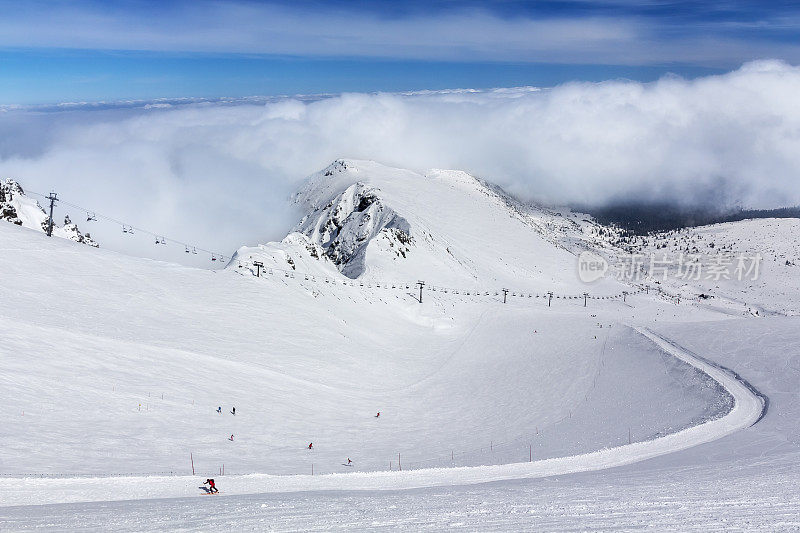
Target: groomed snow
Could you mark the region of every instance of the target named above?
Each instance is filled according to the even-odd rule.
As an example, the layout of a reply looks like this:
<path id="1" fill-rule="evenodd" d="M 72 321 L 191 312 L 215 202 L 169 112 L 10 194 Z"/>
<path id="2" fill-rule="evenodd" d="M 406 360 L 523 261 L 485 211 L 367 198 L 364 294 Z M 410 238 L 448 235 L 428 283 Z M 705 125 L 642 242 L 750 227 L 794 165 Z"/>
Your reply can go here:
<path id="1" fill-rule="evenodd" d="M 537 478 L 611 468 L 641 461 L 715 440 L 750 426 L 761 417 L 764 407 L 763 399 L 730 372 L 701 360 L 660 336 L 642 328 L 642 333 L 670 354 L 700 370 L 722 385 L 735 398 L 733 408 L 722 417 L 658 438 L 579 455 L 510 464 L 382 472 L 329 474 L 318 476 L 305 475 L 273 476 L 258 474 L 223 477 L 226 495 L 276 492 L 293 492 L 313 490 L 393 490 L 448 485 L 461 485 L 515 479 Z M 7 506 L 88 501 L 132 500 L 141 497 L 141 487 L 147 486 L 147 498 L 177 498 L 198 494 L 193 482 L 196 477 L 184 476 L 156 477 L 124 476 L 126 477 L 37 479 L 33 478 L 12 478 L 0 488 L 0 495 Z"/>
<path id="2" fill-rule="evenodd" d="M 586 289 L 575 276 L 573 251 L 581 225 L 552 226 L 560 216 L 540 212 L 532 219 L 470 177 L 456 173 L 410 174 L 391 186 L 398 169 L 374 168 L 387 202 L 415 228 L 427 228 L 432 239 L 407 262 L 391 259 L 394 249 L 369 245 L 365 257 L 367 283 L 350 283 L 333 266 L 313 257 L 317 236 L 296 234 L 286 241 L 242 250 L 279 262 L 294 253 L 297 270 L 266 272 L 260 277 L 232 262 L 225 271 L 213 272 L 122 256 L 0 223 L 0 387 L 5 393 L 0 441 L 0 522 L 13 528 L 207 528 L 208 524 L 287 529 L 454 527 L 501 529 L 701 526 L 722 516 L 739 526 L 790 528 L 797 501 L 790 481 L 797 478 L 800 371 L 789 354 L 800 342 L 795 318 L 731 318 L 730 309 L 689 300 L 678 302 L 640 293 L 621 300 L 543 299 L 490 294 L 426 291 L 421 304 L 414 286 L 416 268 L 448 272 L 486 287 L 519 281 L 528 290 L 552 288 L 580 295 Z M 403 179 L 447 185 L 461 207 L 479 205 L 483 223 L 503 231 L 470 250 L 480 225 L 462 233 L 456 208 L 420 214 L 403 194 Z M 202 480 L 215 476 L 224 495 L 203 498 Z M 754 305 L 767 304 L 758 289 L 751 289 Z M 543 279 L 517 262 L 544 268 Z M 620 284 L 609 282 L 593 288 L 617 291 Z M 170 510 L 173 520 L 160 517 L 158 508 Z M 497 258 L 507 248 L 515 261 Z"/>

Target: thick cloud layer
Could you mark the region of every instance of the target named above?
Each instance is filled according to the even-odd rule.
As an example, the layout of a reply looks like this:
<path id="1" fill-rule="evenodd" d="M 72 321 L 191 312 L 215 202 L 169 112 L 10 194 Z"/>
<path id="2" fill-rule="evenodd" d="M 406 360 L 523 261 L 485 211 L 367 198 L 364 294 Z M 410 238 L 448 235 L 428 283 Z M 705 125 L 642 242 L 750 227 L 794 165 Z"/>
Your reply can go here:
<path id="1" fill-rule="evenodd" d="M 667 78 L 651 84 L 615 80 L 599 84 L 573 83 L 542 91 L 531 88 L 406 94 L 348 94 L 309 102 L 289 99 L 261 104 L 203 104 L 96 111 L 84 107 L 65 112 L 8 111 L 0 114 L 0 176 L 14 177 L 33 190 L 48 192 L 52 187 L 66 199 L 173 236 L 228 251 L 243 243 L 281 237 L 297 215 L 286 212 L 284 201 L 302 178 L 340 157 L 373 159 L 387 164 L 421 170 L 433 167 L 463 169 L 499 184 L 526 199 L 556 203 L 603 203 L 622 200 L 669 201 L 690 204 L 740 203 L 751 208 L 800 204 L 800 68 L 773 61 L 751 63 L 727 75 L 690 80 Z M 122 237 L 116 229 L 106 239 L 122 247 Z"/>

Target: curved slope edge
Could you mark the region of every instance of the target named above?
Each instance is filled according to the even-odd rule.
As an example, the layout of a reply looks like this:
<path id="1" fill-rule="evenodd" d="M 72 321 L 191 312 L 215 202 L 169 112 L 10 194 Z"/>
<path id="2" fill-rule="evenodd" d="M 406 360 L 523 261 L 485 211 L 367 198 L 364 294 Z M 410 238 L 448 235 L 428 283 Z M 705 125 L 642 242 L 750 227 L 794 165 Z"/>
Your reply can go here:
<path id="1" fill-rule="evenodd" d="M 645 328 L 634 328 L 668 353 L 705 373 L 725 388 L 734 398 L 734 407 L 725 416 L 655 439 L 578 455 L 529 462 L 494 465 L 414 470 L 410 471 L 357 472 L 340 474 L 281 476 L 262 474 L 226 476 L 218 481 L 227 495 L 331 490 L 391 490 L 453 485 L 477 484 L 504 480 L 537 478 L 606 469 L 642 461 L 713 441 L 755 424 L 762 417 L 766 407 L 766 399 L 733 372 L 696 356 L 665 338 Z M 0 506 L 142 499 L 142 487 L 147 487 L 146 499 L 185 497 L 197 494 L 198 477 L 182 476 L 149 477 L 77 478 L 56 479 L 24 478 L 9 479 L 0 486 Z"/>

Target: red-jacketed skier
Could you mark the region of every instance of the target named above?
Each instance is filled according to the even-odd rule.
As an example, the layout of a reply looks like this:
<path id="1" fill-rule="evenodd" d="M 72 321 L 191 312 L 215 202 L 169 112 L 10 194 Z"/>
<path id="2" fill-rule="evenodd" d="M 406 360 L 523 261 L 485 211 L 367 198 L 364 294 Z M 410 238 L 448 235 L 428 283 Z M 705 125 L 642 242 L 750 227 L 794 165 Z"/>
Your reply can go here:
<path id="1" fill-rule="evenodd" d="M 310 442 L 308 446 L 308 449 L 313 449 L 313 442 Z"/>
<path id="2" fill-rule="evenodd" d="M 215 493 L 219 492 L 215 485 L 215 483 L 214 479 L 208 478 L 204 484 L 208 484 L 209 486 L 209 492 L 211 493 Z"/>

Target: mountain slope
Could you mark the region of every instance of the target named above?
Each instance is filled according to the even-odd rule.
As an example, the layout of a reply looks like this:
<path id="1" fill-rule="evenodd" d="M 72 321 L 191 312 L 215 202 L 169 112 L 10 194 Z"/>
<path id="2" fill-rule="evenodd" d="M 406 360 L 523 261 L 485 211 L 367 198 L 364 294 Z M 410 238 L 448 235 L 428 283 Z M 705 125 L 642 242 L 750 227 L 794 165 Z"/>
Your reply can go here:
<path id="1" fill-rule="evenodd" d="M 677 278 L 677 266 L 671 266 L 670 273 L 665 283 L 671 290 L 694 299 L 701 294 L 710 297 L 704 300 L 706 305 L 728 309 L 737 314 L 800 314 L 800 284 L 796 283 L 800 272 L 800 220 L 789 218 L 773 219 L 755 219 L 682 229 L 639 238 L 641 253 L 671 258 L 699 256 L 704 267 L 698 279 Z M 722 275 L 711 275 L 709 268 L 718 263 L 726 267 Z"/>
<path id="2" fill-rule="evenodd" d="M 127 257 L 76 245 L 8 224 L 0 226 L 0 242 L 12 252 L 0 256 L 5 283 L 0 284 L 4 335 L 0 350 L 0 385 L 7 394 L 7 421 L 1 429 L 0 471 L 7 473 L 103 473 L 175 471 L 185 469 L 191 453 L 200 472 L 211 473 L 224 463 L 229 472 L 299 473 L 314 463 L 317 472 L 337 472 L 348 455 L 364 470 L 383 469 L 399 451 L 411 467 L 517 461 L 535 435 L 537 457 L 571 454 L 626 442 L 630 426 L 639 440 L 718 416 L 728 408 L 724 394 L 706 386 L 704 379 L 617 322 L 618 313 L 630 304 L 600 300 L 586 310 L 579 301 L 561 300 L 549 307 L 543 300 L 520 299 L 503 304 L 501 298 L 429 292 L 421 305 L 412 290 L 330 283 L 264 272 L 260 278 L 241 268 L 213 272 Z M 653 312 L 688 321 L 697 313 L 656 302 Z M 59 266 L 53 271 L 30 268 L 42 262 Z M 226 413 L 236 405 L 236 417 Z"/>
<path id="3" fill-rule="evenodd" d="M 49 217 L 45 210 L 36 201 L 25 195 L 24 191 L 17 181 L 6 178 L 5 182 L 0 182 L 0 219 L 26 228 L 47 232 Z M 77 225 L 66 216 L 62 227 L 54 222 L 52 232 L 53 236 L 64 238 L 95 247 L 99 247 L 98 243 L 94 241 L 89 233 L 84 234 L 80 232 Z"/>
<path id="4" fill-rule="evenodd" d="M 387 167 L 371 161 L 339 160 L 308 179 L 292 200 L 307 214 L 294 229 L 291 238 L 295 242 L 305 239 L 295 250 L 295 255 L 309 257 L 313 252 L 326 273 L 331 265 L 347 278 L 365 281 L 388 281 L 411 282 L 422 279 L 430 284 L 472 291 L 496 291 L 507 285 L 521 291 L 555 291 L 561 294 L 581 294 L 587 288 L 578 280 L 576 252 L 591 245 L 589 224 L 582 215 L 522 205 L 498 189 L 461 171 L 433 170 L 420 174 L 407 170 Z M 281 264 L 270 252 L 272 244 L 257 249 L 242 248 L 234 259 L 263 260 L 278 268 L 293 268 L 289 263 Z M 627 287 L 607 278 L 591 287 L 600 294 L 618 294 Z"/>

